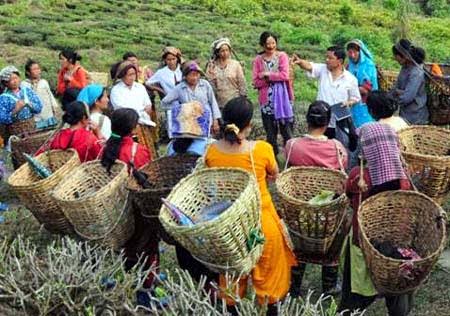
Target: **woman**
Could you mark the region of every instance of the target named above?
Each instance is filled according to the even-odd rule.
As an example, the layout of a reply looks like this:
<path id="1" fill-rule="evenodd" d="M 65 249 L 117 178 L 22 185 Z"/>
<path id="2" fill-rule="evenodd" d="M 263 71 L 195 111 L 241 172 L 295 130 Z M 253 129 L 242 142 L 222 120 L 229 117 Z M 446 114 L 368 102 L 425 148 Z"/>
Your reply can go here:
<path id="1" fill-rule="evenodd" d="M 107 116 L 102 113 L 108 109 L 108 104 L 109 100 L 106 89 L 102 86 L 97 84 L 90 84 L 81 90 L 77 97 L 77 101 L 84 102 L 89 108 L 91 121 L 98 125 L 101 134 L 100 138 L 105 141 L 109 139 L 111 135 L 111 121 L 108 116 Z"/>
<path id="2" fill-rule="evenodd" d="M 17 68 L 13 66 L 7 66 L 0 71 L 0 80 L 5 89 L 0 96 L 0 124 L 6 125 L 6 132 L 11 135 L 5 135 L 4 139 L 19 132 L 31 131 L 35 129 L 34 115 L 40 113 L 42 109 L 42 103 L 39 97 L 31 88 L 21 85 L 20 74 Z M 17 124 L 22 125 L 21 130 L 17 131 Z"/>
<path id="3" fill-rule="evenodd" d="M 277 136 L 279 130 L 283 138 L 285 144 L 292 136 L 292 125 L 294 118 L 292 104 L 293 106 L 294 97 L 292 83 L 289 79 L 289 60 L 288 55 L 284 52 L 277 50 L 278 39 L 276 35 L 270 32 L 263 32 L 260 37 L 260 45 L 264 48 L 263 52 L 257 55 L 253 63 L 253 85 L 258 91 L 263 125 L 267 135 L 267 141 L 271 144 L 276 156 L 278 152 Z"/>
<path id="4" fill-rule="evenodd" d="M 365 168 L 356 167 L 350 172 L 346 187 L 347 194 L 351 200 L 353 210 L 352 231 L 344 244 L 344 255 L 341 259 L 344 263 L 342 294 L 339 311 L 348 310 L 343 315 L 348 315 L 357 309 L 363 310 L 375 301 L 378 294 L 372 283 L 362 252 L 359 247 L 358 216 L 359 201 L 384 191 L 393 190 L 406 190 L 411 188 L 401 160 L 398 137 L 395 130 L 387 124 L 379 122 L 374 122 L 363 125 L 360 130 L 361 153 L 367 164 Z M 412 294 L 405 294 L 396 296 L 385 296 L 386 305 L 390 316 L 407 316 L 412 307 Z M 369 96 L 368 100 L 369 110 L 373 117 L 377 117 L 376 113 L 371 111 L 371 101 Z"/>
<path id="5" fill-rule="evenodd" d="M 48 146 L 46 145 L 40 148 L 36 155 L 37 155 L 49 149 L 56 149 L 65 150 L 71 148 L 75 149 L 79 156 L 80 161 L 84 162 L 98 159 L 102 150 L 101 140 L 99 139 L 100 131 L 97 125 L 89 120 L 89 112 L 87 106 L 82 102 L 74 101 L 68 105 L 63 117 L 63 122 L 71 126 L 59 131 L 50 142 Z"/>
<path id="6" fill-rule="evenodd" d="M 155 148 L 154 139 L 152 132 L 156 125 L 150 118 L 154 110 L 148 94 L 144 86 L 136 81 L 138 70 L 135 64 L 128 61 L 123 61 L 118 66 L 115 74 L 116 82 L 111 90 L 110 99 L 114 109 L 125 108 L 130 108 L 135 110 L 139 116 L 139 123 L 136 130 L 139 143 L 146 147 L 151 153 L 152 157 L 157 157 L 157 153 Z"/>
<path id="7" fill-rule="evenodd" d="M 76 52 L 72 50 L 64 50 L 59 53 L 59 57 L 61 68 L 58 74 L 57 91 L 58 95 L 62 96 L 62 103 L 63 107 L 67 104 L 76 100 L 76 97 L 81 89 L 85 87 L 88 83 L 88 77 L 87 73 L 81 65 L 79 65 L 79 61 L 83 58 Z"/>
<path id="8" fill-rule="evenodd" d="M 157 91 L 160 95 L 161 98 L 164 98 L 170 91 L 174 89 L 177 84 L 181 82 L 182 78 L 182 72 L 180 66 L 182 62 L 182 58 L 181 51 L 174 47 L 165 47 L 161 56 L 162 62 L 163 67 L 157 70 L 146 82 L 146 86 L 151 90 Z"/>
<path id="9" fill-rule="evenodd" d="M 291 267 L 296 264 L 295 256 L 289 247 L 288 242 L 283 234 L 284 227 L 276 211 L 267 187 L 266 178 L 273 179 L 277 177 L 278 169 L 273 151 L 270 145 L 263 141 L 250 141 L 246 139 L 250 130 L 250 123 L 253 113 L 253 108 L 251 102 L 242 96 L 229 101 L 225 107 L 223 113 L 224 123 L 220 140 L 210 145 L 205 155 L 205 164 L 209 167 L 238 167 L 243 168 L 256 175 L 259 186 L 262 205 L 261 217 L 262 229 L 265 238 L 263 254 L 252 271 L 252 281 L 260 305 L 268 301 L 269 307 L 268 315 L 276 315 L 276 303 L 285 297 L 289 289 Z M 244 295 L 247 281 L 245 277 L 240 279 L 239 295 Z M 221 276 L 221 288 L 226 287 L 225 280 Z"/>
<path id="10" fill-rule="evenodd" d="M 232 49 L 230 41 L 228 38 L 220 38 L 212 43 L 212 59 L 208 62 L 206 70 L 206 77 L 213 87 L 219 107 L 222 110 L 226 103 L 232 99 L 239 96 L 247 96 L 247 90 L 243 70 L 241 65 L 238 61 L 231 59 L 231 55 Z"/>
<path id="11" fill-rule="evenodd" d="M 340 142 L 334 139 L 328 139 L 325 133 L 331 118 L 331 111 L 330 107 L 326 102 L 320 101 L 315 101 L 309 107 L 306 116 L 308 127 L 308 134 L 301 138 L 295 138 L 288 141 L 285 150 L 286 156 L 286 163 L 291 166 L 314 166 L 339 170 L 345 172 L 348 158 L 346 149 Z M 322 292 L 328 294 L 334 294 L 338 291 L 337 284 L 338 267 L 337 258 L 328 255 L 315 258 L 308 256 L 308 261 L 315 261 L 322 265 Z M 292 269 L 292 280 L 290 292 L 292 296 L 299 296 L 303 277 L 306 267 L 306 263 L 301 263 L 299 266 Z"/>
<path id="12" fill-rule="evenodd" d="M 51 91 L 50 87 L 47 80 L 41 78 L 41 70 L 39 62 L 29 59 L 25 65 L 25 73 L 27 78 L 24 83 L 32 89 L 38 95 L 41 100 L 43 105 L 41 113 L 35 115 L 36 127 L 39 128 L 44 128 L 56 125 L 58 121 L 62 115 L 60 107 L 57 102 Z"/>
<path id="13" fill-rule="evenodd" d="M 124 61 L 128 61 L 135 65 L 138 72 L 137 75 L 137 82 L 144 84 L 153 74 L 153 73 L 150 67 L 148 66 L 141 67 L 139 64 L 139 60 L 137 56 L 134 52 L 126 52 L 122 57 L 123 62 Z"/>
<path id="14" fill-rule="evenodd" d="M 355 39 L 346 44 L 347 54 L 349 58 L 348 70 L 357 78 L 359 89 L 361 96 L 361 102 L 354 104 L 351 108 L 352 117 L 356 128 L 368 122 L 372 122 L 374 121 L 368 112 L 367 107 L 365 103 L 369 92 L 378 90 L 377 71 L 372 55 L 365 45 L 361 40 Z"/>
<path id="15" fill-rule="evenodd" d="M 138 124 L 139 116 L 134 109 L 126 108 L 121 108 L 112 112 L 111 123 L 112 133 L 106 144 L 101 161 L 102 165 L 109 171 L 117 159 L 125 163 L 129 166 L 129 172 L 133 169 L 139 169 L 151 161 L 151 155 L 147 148 L 133 141 L 132 135 Z M 125 246 L 125 255 L 126 259 L 125 264 L 127 269 L 131 269 L 138 261 L 141 255 L 145 256 L 145 269 L 149 269 L 152 265 L 156 267 L 159 265 L 158 239 L 151 237 L 151 234 L 144 234 L 145 230 L 148 229 L 140 215 L 135 213 L 136 219 L 135 230 L 134 234 Z M 145 288 L 151 287 L 153 280 L 153 273 L 149 273 L 144 283 Z M 147 238 L 143 242 L 142 238 Z"/>
<path id="16" fill-rule="evenodd" d="M 410 124 L 415 125 L 420 125 L 427 124 L 429 119 L 429 113 L 426 105 L 427 101 L 427 96 L 425 88 L 425 75 L 423 67 L 423 63 L 425 59 L 425 52 L 422 48 L 413 46 L 411 42 L 405 39 L 402 39 L 392 47 L 395 60 L 402 66 L 396 82 L 389 94 L 394 97 L 400 108 L 399 115 Z"/>
<path id="17" fill-rule="evenodd" d="M 188 61 L 183 66 L 183 81 L 175 87 L 161 102 L 161 106 L 166 110 L 171 110 L 178 105 L 194 101 L 200 103 L 204 110 L 209 111 L 210 115 L 209 126 L 214 134 L 219 132 L 219 120 L 221 117 L 221 113 L 219 108 L 211 86 L 206 80 L 200 78 L 204 73 L 195 61 Z M 172 139 L 170 123 L 169 125 L 169 137 Z M 172 121 L 169 117 L 168 122 Z"/>
<path id="18" fill-rule="evenodd" d="M 374 91 L 369 94 L 367 98 L 367 104 L 369 112 L 371 113 L 374 119 L 381 123 L 387 124 L 391 127 L 397 132 L 402 129 L 408 127 L 408 125 L 403 118 L 398 116 L 394 116 L 398 108 L 398 106 L 393 99 L 383 92 L 378 91 Z"/>

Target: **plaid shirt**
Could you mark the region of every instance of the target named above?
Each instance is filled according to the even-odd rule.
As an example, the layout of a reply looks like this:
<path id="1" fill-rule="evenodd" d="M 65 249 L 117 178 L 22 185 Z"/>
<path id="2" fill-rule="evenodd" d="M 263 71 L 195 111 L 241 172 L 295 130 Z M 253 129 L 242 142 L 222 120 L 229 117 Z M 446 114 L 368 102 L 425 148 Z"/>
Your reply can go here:
<path id="1" fill-rule="evenodd" d="M 363 125 L 360 129 L 360 139 L 362 152 L 367 163 L 372 185 L 379 185 L 390 181 L 407 178 L 401 161 L 399 143 L 397 134 L 389 125 L 375 122 Z"/>

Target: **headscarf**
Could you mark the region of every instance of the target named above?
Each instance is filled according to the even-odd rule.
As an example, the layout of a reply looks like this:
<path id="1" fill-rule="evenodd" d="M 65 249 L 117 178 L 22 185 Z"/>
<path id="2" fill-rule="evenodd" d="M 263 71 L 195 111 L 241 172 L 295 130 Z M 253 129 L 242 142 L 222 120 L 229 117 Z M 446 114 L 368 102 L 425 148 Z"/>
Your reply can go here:
<path id="1" fill-rule="evenodd" d="M 0 81 L 4 82 L 8 82 L 10 79 L 12 74 L 14 73 L 20 76 L 20 72 L 19 71 L 15 66 L 10 65 L 8 66 L 3 68 L 0 72 Z"/>
<path id="2" fill-rule="evenodd" d="M 358 85 L 363 85 L 367 80 L 371 83 L 373 91 L 378 90 L 378 86 L 377 75 L 376 67 L 371 53 L 366 46 L 361 40 L 355 39 L 347 43 L 346 46 L 349 44 L 353 44 L 357 45 L 360 49 L 358 62 L 355 62 L 349 58 L 349 63 L 348 70 L 356 77 L 358 81 Z"/>
<path id="3" fill-rule="evenodd" d="M 179 48 L 168 46 L 164 48 L 161 55 L 161 59 L 163 59 L 164 60 L 167 54 L 170 54 L 175 56 L 179 59 L 182 60 L 182 54 Z M 182 61 L 181 62 L 182 64 Z"/>
<path id="4" fill-rule="evenodd" d="M 230 49 L 231 51 L 232 47 L 229 38 L 223 37 L 225 38 L 220 38 L 214 41 L 211 45 L 211 50 L 213 58 L 215 56 L 215 52 L 219 50 L 223 45 L 227 45 Z"/>
<path id="5" fill-rule="evenodd" d="M 115 70 L 114 81 L 116 81 L 123 78 L 126 74 L 129 69 L 134 68 L 136 72 L 136 75 L 138 75 L 138 71 L 139 72 L 136 65 L 135 65 L 129 61 L 124 61 L 120 63 Z"/>
<path id="6" fill-rule="evenodd" d="M 77 97 L 77 101 L 79 101 L 83 102 L 89 106 L 89 108 L 92 108 L 97 100 L 102 96 L 104 89 L 104 87 L 98 84 L 89 84 L 89 85 L 82 89 L 78 95 Z"/>
<path id="7" fill-rule="evenodd" d="M 199 72 L 201 75 L 205 75 L 203 71 L 198 64 L 194 61 L 188 61 L 183 64 L 182 71 L 183 77 L 186 77 L 190 72 L 195 71 Z"/>

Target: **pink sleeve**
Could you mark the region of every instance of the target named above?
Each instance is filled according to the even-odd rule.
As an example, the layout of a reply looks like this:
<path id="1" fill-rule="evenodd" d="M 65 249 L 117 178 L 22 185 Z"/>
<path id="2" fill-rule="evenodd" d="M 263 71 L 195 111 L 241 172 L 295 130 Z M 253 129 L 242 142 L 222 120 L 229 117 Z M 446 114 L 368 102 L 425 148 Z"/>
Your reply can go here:
<path id="1" fill-rule="evenodd" d="M 266 80 L 260 79 L 258 77 L 259 73 L 263 71 L 261 65 L 262 67 L 261 59 L 258 55 L 253 62 L 253 67 L 252 76 L 253 86 L 257 89 L 259 89 L 268 86 L 268 84 Z"/>
<path id="2" fill-rule="evenodd" d="M 281 51 L 279 58 L 279 71 L 277 72 L 270 72 L 269 76 L 269 80 L 272 81 L 288 81 L 289 79 L 289 59 L 286 53 L 282 52 Z"/>

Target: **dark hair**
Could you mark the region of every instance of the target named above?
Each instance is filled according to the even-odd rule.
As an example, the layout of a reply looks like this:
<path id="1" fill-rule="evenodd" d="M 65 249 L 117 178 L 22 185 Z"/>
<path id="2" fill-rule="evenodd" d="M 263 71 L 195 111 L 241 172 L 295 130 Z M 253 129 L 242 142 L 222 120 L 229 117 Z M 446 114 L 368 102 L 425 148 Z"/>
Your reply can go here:
<path id="1" fill-rule="evenodd" d="M 86 118 L 88 118 L 88 114 L 85 103 L 77 101 L 76 101 L 69 103 L 65 108 L 65 113 L 64 113 L 62 118 L 64 122 L 70 125 L 74 125 L 78 123 L 82 120 Z"/>
<path id="2" fill-rule="evenodd" d="M 111 120 L 111 130 L 115 135 L 110 137 L 106 143 L 101 161 L 102 164 L 106 169 L 109 172 L 115 161 L 118 158 L 123 137 L 129 135 L 138 124 L 139 116 L 137 112 L 133 109 L 127 108 L 121 108 L 116 110 L 112 113 Z"/>
<path id="3" fill-rule="evenodd" d="M 227 128 L 227 124 L 228 125 L 234 124 L 240 131 L 249 125 L 253 115 L 253 105 L 247 97 L 241 96 L 233 99 L 228 102 L 225 106 L 223 110 L 223 123 L 221 127 L 221 138 L 232 144 L 236 143 L 240 144 L 241 140 L 237 137 L 237 133 L 231 129 Z"/>
<path id="4" fill-rule="evenodd" d="M 398 106 L 394 99 L 386 93 L 379 91 L 370 92 L 367 98 L 366 103 L 368 107 L 369 112 L 375 120 L 379 120 L 379 119 L 391 117 L 397 110 Z"/>
<path id="5" fill-rule="evenodd" d="M 347 51 L 351 49 L 359 52 L 360 50 L 360 46 L 355 43 L 349 43 L 348 45 L 347 43 L 346 49 Z"/>
<path id="6" fill-rule="evenodd" d="M 76 64 L 77 61 L 81 61 L 82 57 L 75 51 L 70 49 L 64 49 L 66 50 L 62 50 L 59 54 L 59 57 L 63 56 L 64 57 L 72 64 Z"/>
<path id="7" fill-rule="evenodd" d="M 28 59 L 26 63 L 24 69 L 25 67 L 25 74 L 28 79 L 29 77 L 29 73 L 30 75 L 31 68 L 34 64 L 38 64 L 38 65 L 40 64 L 36 61 L 31 59 Z"/>
<path id="8" fill-rule="evenodd" d="M 278 37 L 275 33 L 267 31 L 265 31 L 260 35 L 259 44 L 264 47 L 266 43 L 267 39 L 271 37 L 274 38 L 275 42 L 278 43 Z"/>
<path id="9" fill-rule="evenodd" d="M 170 52 L 166 52 L 166 53 L 162 55 L 162 62 L 165 66 L 165 60 L 167 56 L 168 55 L 170 54 L 176 57 L 177 58 L 177 62 L 180 66 L 181 64 L 181 60 L 182 62 L 181 56 L 175 55 L 174 54 Z"/>
<path id="10" fill-rule="evenodd" d="M 420 47 L 411 46 L 410 50 L 410 54 L 411 56 L 417 64 L 422 64 L 425 60 L 426 54 L 424 49 Z"/>
<path id="11" fill-rule="evenodd" d="M 340 46 L 332 46 L 327 48 L 327 51 L 333 52 L 337 59 L 341 59 L 343 63 L 344 62 L 346 57 L 346 53 L 344 49 Z"/>
<path id="12" fill-rule="evenodd" d="M 331 117 L 331 109 L 328 103 L 321 101 L 316 101 L 310 104 L 306 115 L 306 119 L 308 124 L 308 127 L 313 128 L 320 128 L 328 125 L 330 121 Z"/>
<path id="13" fill-rule="evenodd" d="M 124 61 L 131 57 L 138 58 L 136 54 L 133 52 L 127 52 L 122 56 L 122 60 Z"/>
<path id="14" fill-rule="evenodd" d="M 411 42 L 409 40 L 405 39 L 400 39 L 398 43 L 393 46 L 392 49 L 393 55 L 394 55 L 400 56 L 404 58 L 408 57 L 404 55 L 396 46 L 398 45 L 402 47 L 405 51 L 409 52 L 411 46 Z"/>
<path id="15" fill-rule="evenodd" d="M 187 152 L 187 150 L 194 140 L 193 138 L 175 138 L 172 143 L 173 149 L 177 154 L 183 154 Z"/>

